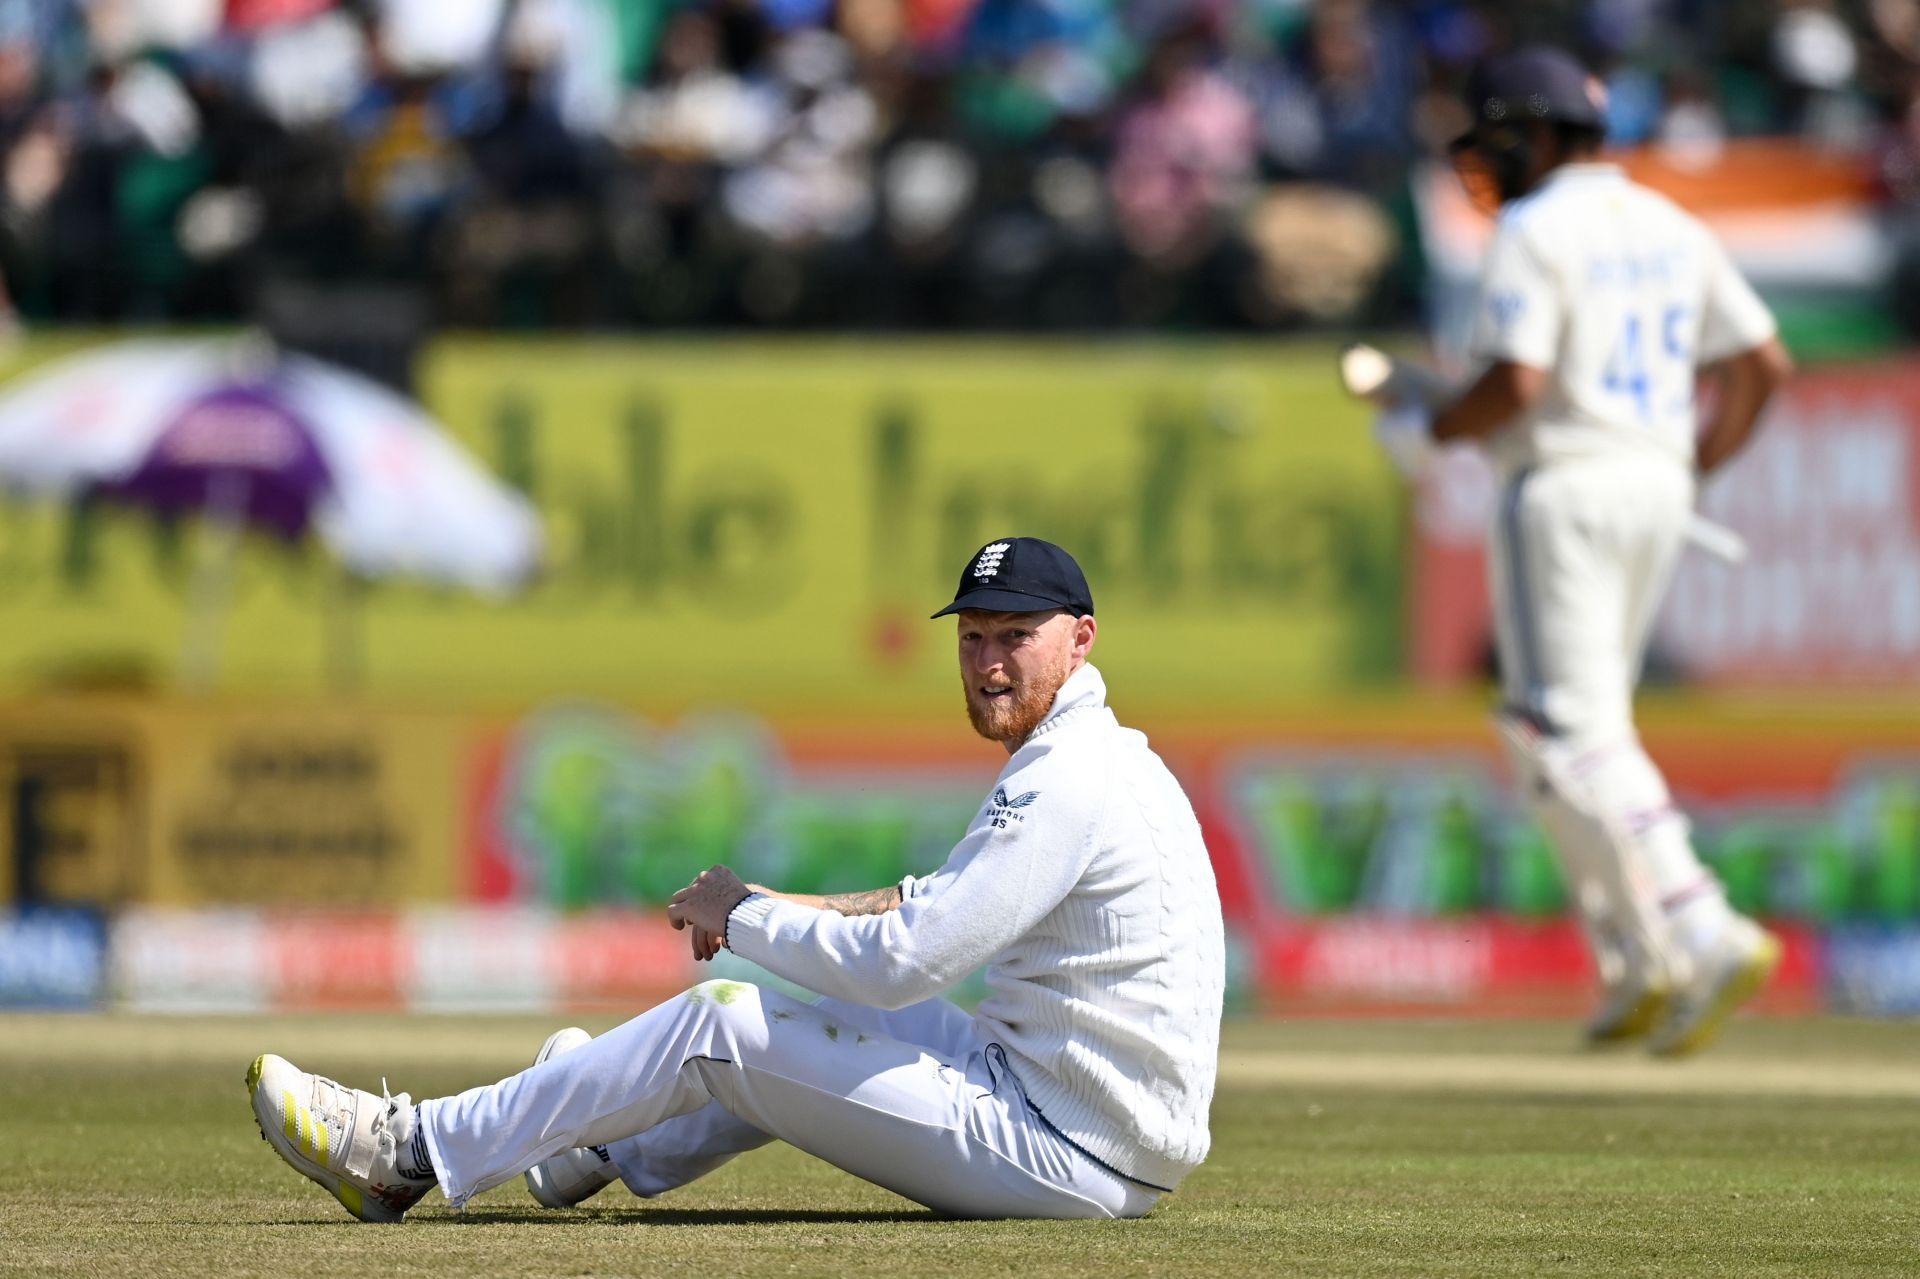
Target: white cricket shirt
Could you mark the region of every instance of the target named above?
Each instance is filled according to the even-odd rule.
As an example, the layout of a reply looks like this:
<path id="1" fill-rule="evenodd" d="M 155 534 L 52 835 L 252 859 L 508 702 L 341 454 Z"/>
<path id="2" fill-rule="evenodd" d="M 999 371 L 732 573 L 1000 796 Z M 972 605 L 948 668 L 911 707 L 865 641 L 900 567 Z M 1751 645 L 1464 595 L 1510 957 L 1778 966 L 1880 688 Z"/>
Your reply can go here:
<path id="1" fill-rule="evenodd" d="M 1470 354 L 1483 365 L 1510 360 L 1552 373 L 1550 386 L 1534 407 L 1487 442 L 1501 470 L 1622 448 L 1648 451 L 1692 467 L 1696 432 L 1695 369 L 1754 348 L 1775 335 L 1775 320 L 1706 228 L 1663 196 L 1629 181 L 1616 165 L 1586 163 L 1560 166 L 1535 191 L 1503 208 L 1495 231 L 1474 323 Z"/>
<path id="2" fill-rule="evenodd" d="M 1063 683 L 1048 716 L 1009 759 L 966 834 L 938 871 L 906 881 L 899 910 L 852 918 L 762 896 L 749 897 L 728 918 L 729 949 L 819 994 L 891 1009 L 933 997 L 985 962 L 989 995 L 974 1016 L 979 1035 L 1004 1047 L 1030 1100 L 1050 1124 L 1090 1155 L 1132 1179 L 1172 1189 L 1207 1153 L 1225 980 L 1223 921 L 1215 880 L 1196 817 L 1180 786 L 1138 731 L 1122 728 L 1106 705 L 1104 679 L 1088 664 Z"/>

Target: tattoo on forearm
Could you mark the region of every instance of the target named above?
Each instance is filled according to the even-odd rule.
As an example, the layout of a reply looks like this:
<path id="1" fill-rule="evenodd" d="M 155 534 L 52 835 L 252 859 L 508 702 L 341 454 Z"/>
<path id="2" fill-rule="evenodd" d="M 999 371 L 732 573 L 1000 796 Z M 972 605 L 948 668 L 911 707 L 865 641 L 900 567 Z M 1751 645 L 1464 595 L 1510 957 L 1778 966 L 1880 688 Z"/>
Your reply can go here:
<path id="1" fill-rule="evenodd" d="M 871 915 L 885 913 L 898 907 L 901 903 L 900 888 L 896 885 L 863 892 L 823 896 L 822 901 L 826 908 L 848 916 Z"/>

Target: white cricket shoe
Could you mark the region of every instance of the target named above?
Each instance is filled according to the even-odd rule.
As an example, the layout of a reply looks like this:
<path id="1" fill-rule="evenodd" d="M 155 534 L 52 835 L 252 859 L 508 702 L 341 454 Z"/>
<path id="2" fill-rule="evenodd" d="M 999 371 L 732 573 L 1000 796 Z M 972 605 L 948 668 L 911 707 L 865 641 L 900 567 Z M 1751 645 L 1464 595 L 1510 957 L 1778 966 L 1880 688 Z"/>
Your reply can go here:
<path id="1" fill-rule="evenodd" d="M 1649 1047 L 1656 1056 L 1682 1056 L 1705 1048 L 1721 1032 L 1734 1010 L 1761 990 L 1781 960 L 1783 948 L 1778 938 L 1744 917 L 1735 916 L 1708 953 L 1695 957 L 1692 979 L 1674 991 L 1665 1020 L 1654 1035 Z"/>
<path id="2" fill-rule="evenodd" d="M 1603 993 L 1601 1005 L 1583 1029 L 1588 1046 L 1602 1047 L 1646 1036 L 1658 1025 L 1668 1006 L 1670 993 L 1666 982 L 1641 982 L 1622 980 L 1607 987 Z"/>
<path id="3" fill-rule="evenodd" d="M 354 1216 L 367 1222 L 398 1223 L 415 1203 L 437 1184 L 433 1177 L 417 1178 L 401 1174 L 396 1164 L 396 1122 L 413 1107 L 409 1095 L 388 1096 L 347 1088 L 327 1078 L 300 1071 L 278 1055 L 258 1056 L 245 1075 L 254 1113 L 263 1137 L 288 1164 L 329 1191 Z"/>
<path id="4" fill-rule="evenodd" d="M 529 1168 L 524 1175 L 531 1194 L 542 1205 L 551 1208 L 567 1208 L 579 1204 L 619 1179 L 605 1146 L 572 1148 Z M 569 1027 L 556 1032 L 548 1038 L 535 1059 L 535 1066 L 588 1043 L 593 1037 L 581 1028 Z"/>

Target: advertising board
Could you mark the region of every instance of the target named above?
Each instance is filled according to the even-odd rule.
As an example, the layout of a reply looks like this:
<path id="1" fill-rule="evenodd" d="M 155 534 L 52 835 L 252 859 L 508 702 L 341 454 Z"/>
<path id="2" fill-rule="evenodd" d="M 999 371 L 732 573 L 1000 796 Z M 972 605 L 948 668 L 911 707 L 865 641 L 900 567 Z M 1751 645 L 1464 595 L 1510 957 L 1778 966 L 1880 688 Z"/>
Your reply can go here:
<path id="1" fill-rule="evenodd" d="M 950 625 L 927 622 L 978 545 L 1014 531 L 1054 538 L 1081 558 L 1113 635 L 1107 658 L 1145 701 L 1215 706 L 1392 676 L 1399 666 L 1401 491 L 1328 374 L 1331 353 L 1212 344 L 770 343 L 454 339 L 433 348 L 423 373 L 424 401 L 483 462 L 537 504 L 547 537 L 544 569 L 530 593 L 501 602 L 394 581 L 346 585 L 320 548 L 251 538 L 238 557 L 222 626 L 218 686 L 228 692 L 288 696 L 349 678 L 362 694 L 414 704 L 516 704 L 557 697 L 604 696 L 656 710 L 744 702 L 760 708 L 921 716 L 948 701 Z M 117 683 L 167 687 L 180 657 L 200 530 L 98 502 L 58 504 L 0 496 L 0 687 Z M 1236 659 L 1261 664 L 1254 682 L 1236 675 Z"/>

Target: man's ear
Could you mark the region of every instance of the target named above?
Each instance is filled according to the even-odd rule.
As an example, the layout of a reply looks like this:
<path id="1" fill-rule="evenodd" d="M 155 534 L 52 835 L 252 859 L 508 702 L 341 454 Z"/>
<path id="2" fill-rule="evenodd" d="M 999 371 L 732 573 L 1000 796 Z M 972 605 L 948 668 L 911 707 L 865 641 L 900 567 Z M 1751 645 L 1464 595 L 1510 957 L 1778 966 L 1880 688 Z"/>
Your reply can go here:
<path id="1" fill-rule="evenodd" d="M 1097 633 L 1097 624 L 1093 615 L 1084 615 L 1075 620 L 1073 656 L 1077 662 L 1086 660 L 1094 643 Z"/>

